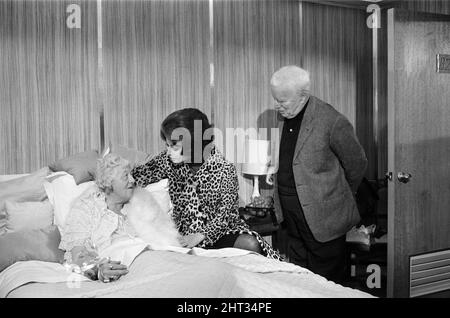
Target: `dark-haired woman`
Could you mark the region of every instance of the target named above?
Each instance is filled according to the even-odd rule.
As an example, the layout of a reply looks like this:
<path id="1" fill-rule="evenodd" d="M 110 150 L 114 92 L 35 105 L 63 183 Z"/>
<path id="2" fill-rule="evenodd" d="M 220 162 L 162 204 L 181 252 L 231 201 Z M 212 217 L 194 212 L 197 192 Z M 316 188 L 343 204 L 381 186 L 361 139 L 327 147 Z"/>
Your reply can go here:
<path id="1" fill-rule="evenodd" d="M 240 217 L 238 211 L 238 182 L 236 168 L 221 155 L 210 140 L 205 141 L 203 137 L 208 129 L 212 128 L 206 115 L 194 108 L 185 108 L 169 115 L 163 122 L 161 126 L 161 137 L 166 143 L 167 149 L 141 166 L 136 167 L 131 173 L 138 186 L 144 187 L 165 178 L 169 178 L 169 188 L 170 196 L 174 206 L 173 217 L 179 231 L 183 235 L 184 245 L 188 247 L 218 248 L 233 247 L 254 251 L 275 259 L 281 259 L 279 254 L 257 233 L 249 230 L 248 226 Z"/>

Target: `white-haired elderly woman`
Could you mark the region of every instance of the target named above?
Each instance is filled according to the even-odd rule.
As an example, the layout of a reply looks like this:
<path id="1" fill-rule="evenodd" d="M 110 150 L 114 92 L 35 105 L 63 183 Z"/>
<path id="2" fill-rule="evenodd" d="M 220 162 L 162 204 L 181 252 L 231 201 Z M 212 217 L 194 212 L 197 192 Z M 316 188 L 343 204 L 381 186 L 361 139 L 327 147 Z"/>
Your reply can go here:
<path id="1" fill-rule="evenodd" d="M 97 162 L 96 183 L 85 191 L 74 203 L 67 218 L 60 244 L 60 248 L 66 251 L 65 256 L 66 263 L 77 265 L 87 270 L 83 273 L 93 279 L 97 279 L 103 282 L 113 281 L 128 273 L 126 266 L 117 261 L 104 259 L 100 260 L 98 256 L 100 251 L 108 247 L 117 239 L 136 236 L 132 228 L 121 211 L 124 205 L 129 201 L 132 196 L 135 185 L 134 180 L 130 173 L 131 167 L 128 161 L 114 154 L 108 154 Z M 92 265 L 86 268 L 86 264 Z"/>

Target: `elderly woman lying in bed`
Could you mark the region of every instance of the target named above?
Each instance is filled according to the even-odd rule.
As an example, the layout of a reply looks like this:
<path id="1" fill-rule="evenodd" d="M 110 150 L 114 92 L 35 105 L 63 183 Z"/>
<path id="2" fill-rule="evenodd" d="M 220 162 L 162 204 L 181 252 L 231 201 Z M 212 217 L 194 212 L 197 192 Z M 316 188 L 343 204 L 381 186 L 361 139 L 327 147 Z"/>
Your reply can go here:
<path id="1" fill-rule="evenodd" d="M 97 167 L 96 185 L 84 192 L 75 202 L 67 218 L 65 228 L 61 239 L 60 248 L 66 251 L 65 256 L 66 262 L 80 266 L 86 276 L 105 282 L 113 281 L 128 273 L 127 267 L 118 261 L 106 259 L 99 259 L 98 252 L 109 246 L 117 239 L 136 236 L 134 229 L 129 223 L 122 211 L 123 207 L 132 197 L 135 185 L 134 178 L 130 175 L 131 167 L 127 161 L 113 154 L 109 154 L 99 161 Z"/>

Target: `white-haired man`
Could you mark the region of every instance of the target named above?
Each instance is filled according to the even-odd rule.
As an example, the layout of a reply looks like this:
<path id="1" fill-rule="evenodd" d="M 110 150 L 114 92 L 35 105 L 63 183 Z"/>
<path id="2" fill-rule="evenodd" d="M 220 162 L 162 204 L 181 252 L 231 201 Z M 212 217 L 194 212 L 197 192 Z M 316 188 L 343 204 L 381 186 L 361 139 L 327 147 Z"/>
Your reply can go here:
<path id="1" fill-rule="evenodd" d="M 281 140 L 275 154 L 275 168 L 277 172 L 275 177 L 274 196 L 278 217 L 284 220 L 287 228 L 289 247 L 288 253 L 290 261 L 336 282 L 341 282 L 345 273 L 345 233 L 360 221 L 354 195 L 365 173 L 367 161 L 364 151 L 357 139 L 352 125 L 347 119 L 330 105 L 313 96 L 310 96 L 310 77 L 308 72 L 296 66 L 286 66 L 273 73 L 270 83 L 272 95 L 275 100 L 275 108 L 283 118 L 280 124 Z"/>

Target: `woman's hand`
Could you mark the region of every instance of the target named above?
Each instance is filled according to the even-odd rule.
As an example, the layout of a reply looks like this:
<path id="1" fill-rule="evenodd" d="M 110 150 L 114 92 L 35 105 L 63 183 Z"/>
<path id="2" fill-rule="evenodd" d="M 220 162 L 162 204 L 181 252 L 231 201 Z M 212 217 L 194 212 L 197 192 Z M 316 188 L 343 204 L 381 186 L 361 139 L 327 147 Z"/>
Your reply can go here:
<path id="1" fill-rule="evenodd" d="M 199 233 L 195 233 L 193 234 L 189 234 L 181 237 L 180 239 L 180 243 L 181 243 L 183 247 L 191 248 L 196 246 L 202 242 L 205 238 L 205 237 L 203 234 Z"/>
<path id="2" fill-rule="evenodd" d="M 111 282 L 117 280 L 122 276 L 127 274 L 128 273 L 127 266 L 122 264 L 120 264 L 120 261 L 116 261 L 104 260 L 106 261 L 100 263 L 98 269 L 98 277 L 99 281 L 106 282 L 104 283 Z"/>

